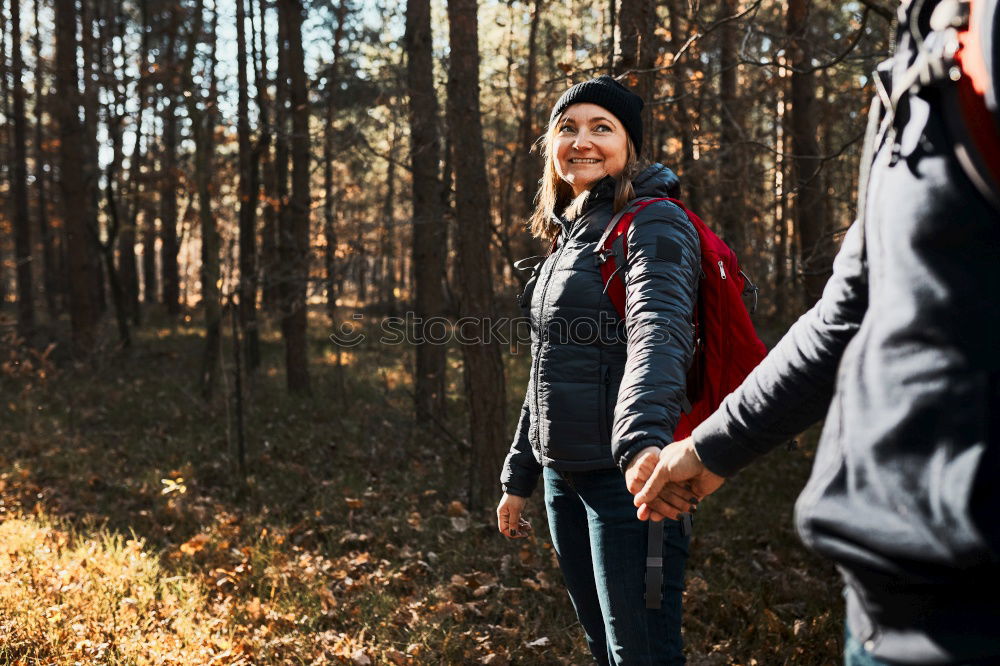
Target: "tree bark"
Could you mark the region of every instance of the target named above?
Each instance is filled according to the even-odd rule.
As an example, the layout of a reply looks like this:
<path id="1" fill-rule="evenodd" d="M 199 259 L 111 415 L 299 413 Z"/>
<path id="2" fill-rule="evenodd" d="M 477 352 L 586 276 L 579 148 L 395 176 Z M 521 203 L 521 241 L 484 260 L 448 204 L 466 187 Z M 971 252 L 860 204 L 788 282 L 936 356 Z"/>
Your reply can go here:
<path id="1" fill-rule="evenodd" d="M 17 292 L 17 334 L 26 341 L 30 341 L 35 331 L 35 315 L 32 272 L 32 257 L 31 224 L 28 205 L 26 146 L 25 92 L 22 77 L 24 69 L 21 47 L 20 14 L 20 0 L 10 0 L 13 97 L 13 160 L 11 166 L 11 180 L 13 203 L 13 221 L 15 241 Z"/>
<path id="2" fill-rule="evenodd" d="M 100 189 L 98 176 L 100 172 L 98 139 L 99 109 L 99 84 L 93 30 L 100 24 L 100 17 L 96 15 L 99 8 L 96 2 L 81 2 L 80 7 L 80 46 L 82 69 L 83 94 L 82 101 L 84 113 L 84 161 L 77 167 L 82 170 L 87 194 L 87 213 L 88 227 L 92 229 L 95 237 L 95 256 L 100 250 Z M 92 287 L 95 291 L 95 299 L 102 315 L 107 309 L 104 274 L 105 266 L 96 255 L 94 260 L 95 272 Z"/>
<path id="3" fill-rule="evenodd" d="M 130 158 L 127 197 L 125 204 L 124 223 L 120 231 L 119 244 L 118 270 L 124 293 L 127 311 L 134 325 L 139 326 L 141 319 L 137 259 L 135 251 L 137 236 L 141 194 L 140 183 L 145 156 L 145 145 L 149 140 L 144 116 L 148 99 L 146 83 L 148 77 L 149 29 L 147 15 L 144 7 L 141 16 L 141 34 L 138 60 L 139 64 L 136 85 L 137 107 L 135 118 L 135 140 Z M 123 40 L 123 55 L 125 49 Z"/>
<path id="4" fill-rule="evenodd" d="M 44 117 L 46 102 L 44 74 L 39 19 L 39 5 L 42 0 L 34 0 L 33 5 L 34 27 L 33 42 L 35 89 L 34 110 L 35 122 L 34 133 L 35 181 L 36 199 L 39 233 L 42 243 L 43 273 L 43 282 L 48 319 L 51 323 L 57 319 L 59 312 L 58 297 L 60 293 L 60 284 L 57 273 L 59 264 L 57 258 L 58 248 L 50 226 L 47 190 L 48 176 L 46 168 L 49 159 L 44 140 Z"/>
<path id="5" fill-rule="evenodd" d="M 239 179 L 239 260 L 240 266 L 239 295 L 240 318 L 245 332 L 247 365 L 251 370 L 259 367 L 259 336 L 257 328 L 257 259 L 256 236 L 256 210 L 259 192 L 257 163 L 258 155 L 251 145 L 249 117 L 249 101 L 247 67 L 246 12 L 245 0 L 236 0 L 237 68 L 238 101 L 237 120 Z"/>
<path id="6" fill-rule="evenodd" d="M 177 173 L 178 169 L 177 153 L 178 135 L 177 98 L 181 65 L 177 61 L 176 34 L 179 29 L 180 7 L 174 7 L 171 11 L 171 16 L 168 26 L 168 44 L 166 48 L 164 68 L 168 72 L 164 82 L 162 116 L 163 127 L 160 182 L 160 224 L 161 246 L 160 260 L 162 301 L 168 315 L 177 316 L 180 312 L 180 275 L 178 262 L 179 242 L 177 227 L 178 217 L 177 189 L 178 185 Z"/>
<path id="7" fill-rule="evenodd" d="M 691 130 L 692 122 L 691 109 L 687 84 L 687 68 L 682 59 L 672 63 L 671 77 L 675 112 L 673 116 L 681 144 L 681 153 L 680 172 L 686 205 L 692 210 L 696 211 L 700 210 L 700 202 L 698 180 L 694 175 L 696 168 L 694 157 L 694 142 Z M 682 25 L 682 8 L 686 5 L 680 0 L 670 0 L 669 9 L 669 22 L 672 52 L 677 53 L 686 41 L 687 34 Z"/>
<path id="8" fill-rule="evenodd" d="M 323 156 L 324 196 L 323 205 L 324 263 L 325 301 L 327 314 L 331 327 L 336 327 L 336 303 L 337 299 L 335 287 L 336 262 L 335 264 L 337 236 L 336 238 L 335 211 L 336 196 L 334 190 L 334 178 L 333 169 L 334 157 L 333 124 L 335 115 L 334 94 L 332 81 L 335 75 L 333 63 L 328 74 L 323 132 Z"/>
<path id="9" fill-rule="evenodd" d="M 211 23 L 207 32 L 210 57 L 205 70 L 207 94 L 203 99 L 201 94 L 186 96 L 187 113 L 192 123 L 192 132 L 195 143 L 195 174 L 198 217 L 201 228 L 201 290 L 205 327 L 205 342 L 202 354 L 199 386 L 203 399 L 209 400 L 212 396 L 220 369 L 222 312 L 219 282 L 221 274 L 220 265 L 220 239 L 212 207 L 214 140 L 217 116 L 217 86 L 216 69 L 217 59 L 216 38 L 218 22 L 218 8 L 214 4 Z M 197 0 L 194 9 L 193 24 L 189 38 L 188 52 L 193 53 L 202 37 L 204 0 Z M 190 76 L 191 68 L 186 68 L 182 79 L 187 89 L 194 89 L 195 85 Z"/>
<path id="10" fill-rule="evenodd" d="M 173 91 L 165 92 L 165 101 L 162 114 L 163 122 L 160 192 L 160 217 L 161 251 L 160 255 L 162 299 L 167 315 L 176 316 L 180 311 L 180 278 L 178 261 L 179 243 L 177 228 L 178 209 L 177 200 L 177 158 L 178 124 L 176 113 L 176 102 Z"/>
<path id="11" fill-rule="evenodd" d="M 128 311 L 125 294 L 115 263 L 115 247 L 122 224 L 122 211 L 120 173 L 124 158 L 122 128 L 122 117 L 125 107 L 118 73 L 114 69 L 115 54 L 110 52 L 115 42 L 113 32 L 117 27 L 121 36 L 120 12 L 112 10 L 110 0 L 102 0 L 96 7 L 94 24 L 98 29 L 97 44 L 94 55 L 96 80 L 94 86 L 93 98 L 96 103 L 99 86 L 103 87 L 109 101 L 103 108 L 106 132 L 111 146 L 111 159 L 106 166 L 104 177 L 107 227 L 105 241 L 98 237 L 98 244 L 107 274 L 112 297 L 120 344 L 124 348 L 131 346 Z M 95 159 L 98 151 L 95 134 L 93 148 Z M 124 47 L 124 40 L 119 40 L 118 44 Z M 95 123 L 98 117 L 95 110 Z"/>
<path id="12" fill-rule="evenodd" d="M 440 161 L 439 108 L 434 86 L 430 0 L 408 0 L 406 18 L 407 85 L 409 100 L 410 145 L 413 189 L 412 198 L 412 271 L 415 317 L 423 321 L 441 316 L 444 308 L 443 280 L 446 273 L 447 227 L 444 221 L 442 204 L 443 190 L 439 175 Z M 445 410 L 446 351 L 445 347 L 425 342 L 419 329 L 415 331 L 414 404 L 417 426 L 424 427 L 443 418 Z"/>
<path id="13" fill-rule="evenodd" d="M 738 25 L 730 20 L 720 28 L 719 86 L 720 120 L 720 146 L 718 157 L 721 191 L 728 193 L 718 209 L 718 219 L 723 239 L 740 256 L 746 256 L 746 225 L 750 222 L 746 211 L 747 175 L 746 153 L 742 144 L 744 133 L 744 113 L 738 89 L 739 70 L 738 49 Z M 719 21 L 737 13 L 738 0 L 723 0 L 719 4 Z"/>
<path id="14" fill-rule="evenodd" d="M 11 116 L 11 106 L 9 78 L 10 63 L 6 57 L 7 49 L 7 30 L 5 21 L 0 21 L 0 112 L 5 120 Z M 5 305 L 7 301 L 8 278 L 6 274 L 6 267 L 8 263 L 5 257 L 5 251 L 6 243 L 0 243 L 0 306 Z M 11 160 L 11 154 L 10 145 L 12 141 L 9 123 L 5 123 L 0 138 L 0 145 L 3 149 L 0 159 L 6 163 Z M 3 1 L 0 0 L 0 16 L 2 16 Z"/>
<path id="15" fill-rule="evenodd" d="M 456 249 L 458 264 L 460 314 L 472 323 L 462 328 L 463 335 L 473 334 L 476 338 L 462 345 L 472 451 L 470 506 L 478 510 L 492 494 L 507 445 L 505 421 L 505 384 L 504 371 L 499 346 L 489 339 L 488 318 L 495 315 L 492 274 L 489 250 L 491 244 L 490 215 L 482 207 L 489 201 L 479 97 L 479 66 L 477 8 L 477 0 L 448 0 L 449 40 L 451 51 L 448 84 L 448 115 L 456 177 L 455 195 L 457 224 Z"/>
<path id="16" fill-rule="evenodd" d="M 336 87 L 340 79 L 341 44 L 344 37 L 349 6 L 347 2 L 341 1 L 335 11 L 336 24 L 332 37 L 332 58 L 327 70 L 324 112 L 323 157 L 324 195 L 323 203 L 324 263 L 325 301 L 327 314 L 332 328 L 336 326 L 337 293 L 335 289 L 337 269 L 336 262 L 336 250 L 337 246 L 334 175 L 334 123 L 336 116 Z M 341 355 L 338 348 L 337 360 L 339 368 Z"/>
<path id="17" fill-rule="evenodd" d="M 302 41 L 302 0 L 280 0 L 278 5 L 281 22 L 285 25 L 290 102 L 292 121 L 292 132 L 290 144 L 292 165 L 292 188 L 287 215 L 283 216 L 281 232 L 282 272 L 286 276 L 282 312 L 282 330 L 285 341 L 287 384 L 289 392 L 302 393 L 310 390 L 307 347 L 307 315 L 306 302 L 309 276 L 310 170 L 309 129 L 309 109 Z"/>
<path id="18" fill-rule="evenodd" d="M 656 6 L 654 0 L 622 0 L 618 15 L 621 49 L 620 56 L 615 66 L 616 75 L 629 74 L 623 82 L 644 100 L 645 104 L 642 113 L 644 143 L 641 153 L 642 157 L 657 154 L 654 146 L 656 134 L 652 102 L 655 96 L 655 66 L 658 49 L 658 42 L 654 30 L 657 25 Z"/>
<path id="19" fill-rule="evenodd" d="M 157 217 L 153 195 L 154 191 L 150 183 L 143 185 L 143 195 L 140 200 L 142 204 L 142 236 L 143 296 L 144 304 L 151 305 L 159 302 L 159 284 L 156 257 Z"/>
<path id="20" fill-rule="evenodd" d="M 84 159 L 84 129 L 80 122 L 79 75 L 76 56 L 77 46 L 76 34 L 77 18 L 75 3 L 57 2 L 55 6 L 56 50 L 56 80 L 59 91 L 56 112 L 59 126 L 60 182 L 67 242 L 71 326 L 75 353 L 82 354 L 90 352 L 95 344 L 99 314 L 93 287 L 96 275 L 94 230 L 89 228 L 87 216 L 89 193 L 80 167 Z"/>
<path id="21" fill-rule="evenodd" d="M 280 77 L 284 69 L 281 65 L 284 51 L 281 45 L 281 35 L 277 35 L 279 65 L 275 74 L 274 125 L 271 124 L 268 95 L 267 44 L 267 0 L 259 0 L 260 29 L 259 33 L 261 46 L 257 72 L 257 102 L 260 130 L 257 147 L 260 155 L 263 178 L 264 202 L 262 208 L 263 221 L 261 235 L 260 272 L 259 279 L 262 284 L 262 306 L 265 311 L 274 312 L 278 303 L 277 285 L 273 278 L 274 268 L 277 264 L 277 220 L 280 203 L 278 195 L 278 148 L 275 144 L 275 154 L 272 160 L 271 147 L 275 127 L 282 128 L 278 140 L 284 141 L 284 91 L 284 84 Z M 287 163 L 287 151 L 283 156 Z"/>
<path id="22" fill-rule="evenodd" d="M 279 13 L 277 38 L 278 50 L 278 65 L 274 75 L 274 158 L 270 175 L 268 198 L 269 206 L 265 211 L 264 224 L 264 237 L 260 244 L 263 261 L 264 305 L 281 314 L 284 298 L 284 285 L 287 278 L 283 272 L 279 250 L 281 230 L 286 226 L 285 218 L 288 214 L 288 54 L 285 44 L 288 40 L 286 24 Z M 261 35 L 266 24 L 261 4 Z"/>
<path id="23" fill-rule="evenodd" d="M 803 290 L 808 306 L 819 298 L 831 271 L 833 250 L 832 238 L 828 235 L 824 211 L 820 152 L 817 137 L 817 115 L 815 109 L 816 81 L 812 66 L 812 36 L 808 21 L 812 5 L 812 0 L 790 0 L 788 5 L 787 24 L 790 39 L 788 53 L 789 63 L 792 68 L 790 95 L 791 109 L 791 132 L 793 160 L 793 181 L 795 192 L 792 207 L 800 248 L 800 270 L 803 276 Z"/>
<path id="24" fill-rule="evenodd" d="M 396 227 L 395 222 L 396 198 L 396 165 L 395 160 L 389 160 L 386 169 L 386 193 L 381 213 L 379 261 L 380 265 L 379 283 L 381 304 L 389 314 L 395 314 L 396 306 L 394 276 L 393 269 Z M 390 132 L 389 155 L 396 155 L 399 142 L 399 130 L 397 120 L 394 118 L 389 121 L 392 125 Z"/>
<path id="25" fill-rule="evenodd" d="M 524 91 L 519 132 L 518 146 L 514 154 L 516 165 L 515 169 L 517 194 L 515 198 L 515 217 L 517 224 L 511 240 L 512 252 L 515 257 L 525 257 L 536 253 L 534 242 L 525 224 L 532 211 L 537 184 L 542 172 L 542 165 L 538 155 L 532 153 L 533 144 L 540 132 L 535 125 L 535 106 L 538 83 L 537 63 L 538 57 L 538 33 L 542 8 L 540 0 L 534 0 L 529 27 L 528 46 Z"/>

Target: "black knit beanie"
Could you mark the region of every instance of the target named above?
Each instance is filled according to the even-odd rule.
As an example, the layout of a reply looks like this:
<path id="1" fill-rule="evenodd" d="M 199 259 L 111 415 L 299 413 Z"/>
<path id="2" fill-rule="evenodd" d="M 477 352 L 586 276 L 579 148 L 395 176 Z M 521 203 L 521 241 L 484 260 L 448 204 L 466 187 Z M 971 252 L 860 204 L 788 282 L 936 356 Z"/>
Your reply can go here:
<path id="1" fill-rule="evenodd" d="M 621 122 L 632 141 L 637 154 L 641 152 L 643 136 L 641 113 L 644 103 L 642 99 L 610 76 L 602 76 L 574 85 L 561 96 L 553 108 L 550 118 L 550 124 L 570 105 L 580 103 L 592 103 L 607 109 Z"/>

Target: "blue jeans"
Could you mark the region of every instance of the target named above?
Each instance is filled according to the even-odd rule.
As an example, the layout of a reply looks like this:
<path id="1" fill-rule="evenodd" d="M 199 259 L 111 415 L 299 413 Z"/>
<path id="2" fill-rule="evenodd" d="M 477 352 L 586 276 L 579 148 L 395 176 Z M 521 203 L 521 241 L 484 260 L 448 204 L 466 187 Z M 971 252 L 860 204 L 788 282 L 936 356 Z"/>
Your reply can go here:
<path id="1" fill-rule="evenodd" d="M 590 650 L 597 663 L 603 666 L 617 665 L 642 666 L 685 664 L 681 636 L 681 614 L 684 573 L 690 538 L 681 536 L 678 522 L 667 521 L 664 537 L 662 607 L 654 610 L 645 608 L 645 581 L 648 523 L 639 520 L 621 472 L 615 469 L 580 472 L 558 472 L 546 467 L 543 474 L 549 527 L 557 557 L 574 607 L 585 632 Z"/>

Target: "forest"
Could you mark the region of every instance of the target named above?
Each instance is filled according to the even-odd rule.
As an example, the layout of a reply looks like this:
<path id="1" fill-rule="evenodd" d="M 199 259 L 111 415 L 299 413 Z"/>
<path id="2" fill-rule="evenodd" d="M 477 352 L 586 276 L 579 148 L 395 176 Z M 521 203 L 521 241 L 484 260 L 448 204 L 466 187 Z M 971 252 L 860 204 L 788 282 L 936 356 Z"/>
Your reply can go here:
<path id="1" fill-rule="evenodd" d="M 856 206 L 858 168 L 875 64 L 887 57 L 896 6 L 888 0 L 830 2 L 819 0 L 562 0 L 0 0 L 0 569 L 0 663 L 221 663 L 225 664 L 388 663 L 577 664 L 589 658 L 556 564 L 539 498 L 528 505 L 535 533 L 523 542 L 506 541 L 496 530 L 498 478 L 527 382 L 529 349 L 517 336 L 490 340 L 486 320 L 519 315 L 516 298 L 527 277 L 513 264 L 548 248 L 527 231 L 542 166 L 537 146 L 556 98 L 572 84 L 609 73 L 645 98 L 643 161 L 664 163 L 680 176 L 683 200 L 731 246 L 760 290 L 752 318 L 769 346 L 818 298 Z M 792 502 L 809 473 L 817 430 L 711 497 L 699 513 L 686 577 L 684 630 L 691 664 L 833 664 L 841 650 L 843 614 L 836 571 L 800 546 L 791 523 Z M 457 344 L 469 323 L 484 343 Z"/>

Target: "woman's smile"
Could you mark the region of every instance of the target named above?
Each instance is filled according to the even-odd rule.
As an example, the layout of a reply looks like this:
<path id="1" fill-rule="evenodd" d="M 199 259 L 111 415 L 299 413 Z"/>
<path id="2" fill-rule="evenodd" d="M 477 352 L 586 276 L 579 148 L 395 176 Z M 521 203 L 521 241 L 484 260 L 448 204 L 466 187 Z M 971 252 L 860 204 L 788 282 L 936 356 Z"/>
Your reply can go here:
<path id="1" fill-rule="evenodd" d="M 554 138 L 554 154 L 556 171 L 561 178 L 572 187 L 574 196 L 578 196 L 606 176 L 617 177 L 624 169 L 628 154 L 628 136 L 619 120 L 602 107 L 589 103 L 578 103 L 568 107 L 558 121 L 558 128 Z"/>

